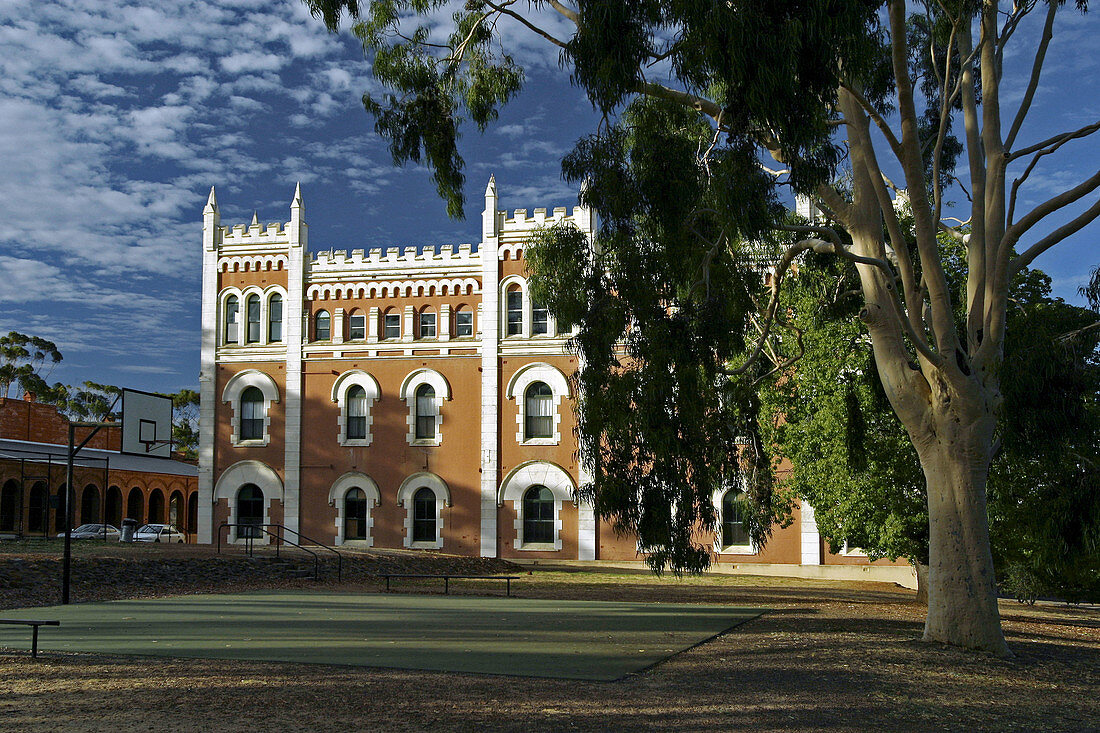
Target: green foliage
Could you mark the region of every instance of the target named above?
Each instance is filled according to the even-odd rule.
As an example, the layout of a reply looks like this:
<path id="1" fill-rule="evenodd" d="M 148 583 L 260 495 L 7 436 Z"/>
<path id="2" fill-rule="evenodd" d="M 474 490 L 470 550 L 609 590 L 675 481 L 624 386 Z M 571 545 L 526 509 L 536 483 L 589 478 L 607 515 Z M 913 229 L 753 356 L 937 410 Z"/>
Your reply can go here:
<path id="1" fill-rule="evenodd" d="M 26 335 L 13 331 L 4 336 L 0 336 L 0 395 L 6 398 L 11 396 L 10 392 L 12 385 L 17 385 L 21 390 L 39 395 L 45 395 L 50 389 L 42 372 L 43 368 L 47 368 L 46 377 L 51 368 L 62 361 L 62 355 L 54 343 L 40 337 Z"/>
<path id="2" fill-rule="evenodd" d="M 171 397 L 173 401 L 173 427 L 172 436 L 175 450 L 181 451 L 186 458 L 192 459 L 197 457 L 197 451 L 199 435 L 198 430 L 198 422 L 200 402 L 200 395 L 196 390 L 183 389 L 176 393 L 165 395 Z"/>
<path id="3" fill-rule="evenodd" d="M 847 545 L 860 548 L 872 558 L 908 558 L 927 564 L 928 528 L 924 479 L 918 458 L 902 426 L 890 408 L 880 383 L 865 330 L 855 317 L 863 302 L 857 293 L 858 280 L 851 267 L 830 256 L 809 254 L 784 288 L 784 304 L 790 313 L 791 325 L 803 331 L 801 358 L 783 379 L 766 384 L 761 392 L 764 439 L 775 446 L 777 457 L 790 463 L 776 462 L 785 496 L 807 500 L 814 508 L 819 530 L 834 552 Z"/>
<path id="4" fill-rule="evenodd" d="M 769 230 L 783 210 L 775 204 L 734 215 L 720 201 L 746 195 L 767 198 L 767 182 L 745 150 L 719 144 L 704 165 L 697 153 L 713 134 L 692 112 L 659 100 L 639 99 L 628 107 L 620 124 L 581 143 L 562 165 L 569 180 L 590 182 L 583 201 L 602 213 L 594 248 L 583 234 L 568 225 L 541 231 L 525 253 L 533 273 L 532 295 L 554 312 L 561 326 L 580 328 L 574 344 L 585 360 L 577 375 L 579 436 L 593 484 L 584 488 L 600 516 L 609 519 L 620 532 L 636 534 L 652 568 L 697 571 L 709 564 L 716 518 L 714 496 L 732 487 L 742 487 L 749 496 L 748 524 L 751 536 L 762 545 L 786 506 L 773 492 L 768 452 L 756 424 L 757 401 L 754 374 L 732 375 L 728 365 L 744 358 L 747 315 L 754 312 L 762 285 L 758 272 L 744 266 L 744 254 L 733 243 Z"/>

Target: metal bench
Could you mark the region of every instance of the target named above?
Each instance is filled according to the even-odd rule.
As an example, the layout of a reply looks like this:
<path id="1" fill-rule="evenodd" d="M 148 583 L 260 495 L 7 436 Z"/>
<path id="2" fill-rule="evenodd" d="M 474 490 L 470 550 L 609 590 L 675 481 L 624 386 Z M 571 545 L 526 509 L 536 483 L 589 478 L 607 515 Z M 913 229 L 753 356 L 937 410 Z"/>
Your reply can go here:
<path id="1" fill-rule="evenodd" d="M 0 619 L 0 624 L 17 625 L 24 625 L 33 627 L 32 638 L 32 657 L 37 659 L 37 647 L 39 626 L 60 626 L 59 620 L 31 620 L 9 619 Z"/>
<path id="2" fill-rule="evenodd" d="M 390 591 L 390 578 L 440 579 L 441 577 L 445 582 L 445 594 L 449 594 L 449 583 L 451 579 L 470 580 L 505 580 L 507 596 L 510 596 L 510 584 L 512 579 L 520 579 L 520 576 L 482 575 L 436 574 L 422 574 L 386 573 L 378 575 L 386 580 L 386 591 Z"/>

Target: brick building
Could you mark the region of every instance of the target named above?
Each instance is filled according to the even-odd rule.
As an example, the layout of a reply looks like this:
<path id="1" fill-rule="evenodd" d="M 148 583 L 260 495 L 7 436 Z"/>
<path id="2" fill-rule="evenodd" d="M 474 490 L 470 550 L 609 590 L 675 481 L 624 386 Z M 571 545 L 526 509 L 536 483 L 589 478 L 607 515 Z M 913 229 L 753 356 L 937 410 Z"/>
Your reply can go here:
<path id="1" fill-rule="evenodd" d="M 222 226 L 213 188 L 204 212 L 198 541 L 237 540 L 252 529 L 232 525 L 277 524 L 327 544 L 389 548 L 419 548 L 490 557 L 569 560 L 638 560 L 635 540 L 616 536 L 575 493 L 586 478 L 577 460 L 570 376 L 577 365 L 553 319 L 529 294 L 523 251 L 534 228 L 566 221 L 592 235 L 595 213 L 584 208 L 500 211 L 495 181 L 489 179 L 478 244 L 311 252 L 300 187 L 294 192 L 289 223 Z M 831 554 L 822 544 L 809 506 L 798 508 L 793 525 L 777 529 L 764 550 L 753 548 L 737 520 L 738 505 L 733 494 L 714 498 L 725 520 L 715 546 L 722 563 L 817 567 L 868 564 L 858 553 Z"/>
<path id="2" fill-rule="evenodd" d="M 198 523 L 197 466 L 178 460 L 120 453 L 121 431 L 108 429 L 97 433 L 74 461 L 73 526 L 96 521 L 119 526 L 123 517 L 131 517 L 141 524 L 149 522 L 176 524 L 193 541 Z M 65 530 L 66 460 L 68 441 L 68 420 L 52 406 L 34 401 L 32 394 L 21 400 L 0 398 L 0 537 L 48 537 Z M 78 440 L 87 435 L 78 431 Z"/>

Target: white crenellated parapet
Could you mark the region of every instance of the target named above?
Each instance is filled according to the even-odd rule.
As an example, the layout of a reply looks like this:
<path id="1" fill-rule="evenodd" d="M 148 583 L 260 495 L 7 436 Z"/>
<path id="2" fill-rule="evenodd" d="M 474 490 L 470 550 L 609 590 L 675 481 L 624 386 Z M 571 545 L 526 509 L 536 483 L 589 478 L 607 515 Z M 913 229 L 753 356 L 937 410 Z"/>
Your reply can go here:
<path id="1" fill-rule="evenodd" d="M 496 219 L 498 242 L 497 255 L 498 259 L 516 259 L 535 230 L 550 227 L 564 223 L 571 223 L 581 231 L 591 236 L 595 229 L 595 216 L 591 210 L 583 206 L 576 206 L 570 211 L 565 207 L 554 207 L 549 214 L 546 208 L 535 208 L 530 216 L 527 209 L 516 209 L 509 218 L 506 211 L 498 211 Z"/>
<path id="2" fill-rule="evenodd" d="M 437 280 L 421 279 L 405 279 L 401 280 L 319 283 L 310 285 L 306 290 L 306 297 L 311 300 L 350 299 L 452 295 L 475 295 L 480 293 L 481 289 L 480 281 L 472 277 L 464 278 L 442 278 Z"/>

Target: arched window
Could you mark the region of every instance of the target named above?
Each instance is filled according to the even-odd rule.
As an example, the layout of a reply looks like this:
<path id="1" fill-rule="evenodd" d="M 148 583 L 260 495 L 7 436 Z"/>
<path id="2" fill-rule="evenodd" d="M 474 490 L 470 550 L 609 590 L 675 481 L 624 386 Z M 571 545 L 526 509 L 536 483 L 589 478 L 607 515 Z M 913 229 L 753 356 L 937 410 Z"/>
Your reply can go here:
<path id="1" fill-rule="evenodd" d="M 721 511 L 722 533 L 722 543 L 723 547 L 736 546 L 746 546 L 752 544 L 745 524 L 744 495 L 740 490 L 732 489 L 723 494 Z"/>
<path id="2" fill-rule="evenodd" d="M 356 487 L 348 490 L 344 498 L 344 540 L 363 540 L 367 538 L 367 504 L 366 495 L 362 489 Z"/>
<path id="3" fill-rule="evenodd" d="M 274 343 L 283 341 L 283 300 L 281 295 L 276 293 L 271 296 L 268 306 L 268 342 Z"/>
<path id="4" fill-rule="evenodd" d="M 232 295 L 227 298 L 225 306 L 225 333 L 224 340 L 226 344 L 237 344 L 239 341 L 239 301 L 236 295 Z"/>
<path id="5" fill-rule="evenodd" d="M 346 439 L 350 440 L 357 439 L 365 439 L 367 434 L 367 402 L 366 393 L 363 387 L 356 385 L 348 390 L 346 397 L 347 412 L 346 423 Z"/>
<path id="6" fill-rule="evenodd" d="M 240 440 L 262 440 L 264 435 L 265 421 L 265 403 L 263 394 L 258 387 L 248 387 L 241 393 L 240 404 Z"/>
<path id="7" fill-rule="evenodd" d="M 525 440 L 536 438 L 552 438 L 554 431 L 554 405 L 553 392 L 549 385 L 543 382 L 534 382 L 527 389 L 525 395 Z"/>
<path id="8" fill-rule="evenodd" d="M 316 313 L 315 318 L 314 339 L 320 341 L 327 341 L 331 339 L 331 321 L 330 314 L 325 310 L 321 310 Z"/>
<path id="9" fill-rule="evenodd" d="M 523 293 L 517 286 L 512 289 L 509 289 L 506 294 L 506 335 L 521 335 L 523 332 Z"/>
<path id="10" fill-rule="evenodd" d="M 529 544 L 553 543 L 555 541 L 554 496 L 550 489 L 544 486 L 538 485 L 531 487 L 525 492 L 522 505 L 523 509 L 523 528 L 522 543 Z"/>
<path id="11" fill-rule="evenodd" d="M 96 523 L 100 522 L 100 500 L 98 488 L 93 484 L 89 484 L 84 489 L 81 496 L 81 523 Z"/>
<path id="12" fill-rule="evenodd" d="M 144 496 L 141 488 L 135 486 L 129 491 L 127 501 L 127 511 L 126 516 L 139 522 L 144 514 Z"/>
<path id="13" fill-rule="evenodd" d="M 15 532 L 17 528 L 17 506 L 20 502 L 18 500 L 21 493 L 18 482 L 13 479 L 6 481 L 0 491 L 0 532 Z"/>
<path id="14" fill-rule="evenodd" d="M 417 490 L 413 498 L 412 542 L 436 542 L 437 538 L 437 502 L 435 494 L 431 489 L 424 487 Z"/>
<path id="15" fill-rule="evenodd" d="M 455 312 L 455 337 L 469 337 L 473 335 L 473 314 L 472 310 L 459 310 Z"/>
<path id="16" fill-rule="evenodd" d="M 117 486 L 110 486 L 106 493 L 105 502 L 104 521 L 117 527 L 121 527 L 122 513 L 122 494 L 121 489 Z"/>
<path id="17" fill-rule="evenodd" d="M 436 407 L 435 402 L 436 394 L 434 388 L 427 384 L 422 384 L 417 389 L 415 395 L 416 423 L 415 434 L 416 440 L 430 440 L 436 438 Z"/>
<path id="18" fill-rule="evenodd" d="M 68 499 L 68 493 L 67 486 L 63 485 L 58 490 L 56 496 L 55 530 L 59 532 L 64 531 L 67 518 L 67 514 L 66 507 Z"/>
<path id="19" fill-rule="evenodd" d="M 366 316 L 361 310 L 354 310 L 349 317 L 349 340 L 364 340 L 366 337 Z"/>
<path id="20" fill-rule="evenodd" d="M 260 304 L 260 297 L 254 294 L 249 296 L 246 302 L 247 329 L 246 338 L 246 343 L 259 343 L 261 333 Z"/>
<path id="21" fill-rule="evenodd" d="M 164 497 L 163 492 L 159 489 L 153 489 L 150 493 L 149 498 L 147 523 L 164 523 Z"/>
<path id="22" fill-rule="evenodd" d="M 419 320 L 419 338 L 423 339 L 428 338 L 435 338 L 437 331 L 437 322 L 435 313 L 426 309 L 420 313 Z"/>
<path id="23" fill-rule="evenodd" d="M 534 335 L 544 335 L 548 333 L 549 327 L 549 316 L 548 309 L 532 299 L 532 326 L 531 333 Z"/>
<path id="24" fill-rule="evenodd" d="M 45 533 L 47 528 L 48 499 L 46 483 L 39 481 L 32 486 L 29 494 L 27 532 L 38 532 Z"/>
<path id="25" fill-rule="evenodd" d="M 257 528 L 263 524 L 264 514 L 264 498 L 262 490 L 254 484 L 245 484 L 239 489 L 237 497 L 237 511 L 236 524 L 245 526 L 237 527 L 237 538 L 244 538 L 253 537 L 258 538 L 263 534 Z"/>
<path id="26" fill-rule="evenodd" d="M 395 311 L 390 311 L 383 314 L 383 339 L 399 339 L 401 336 L 401 325 L 400 321 L 401 317 L 399 313 Z"/>

